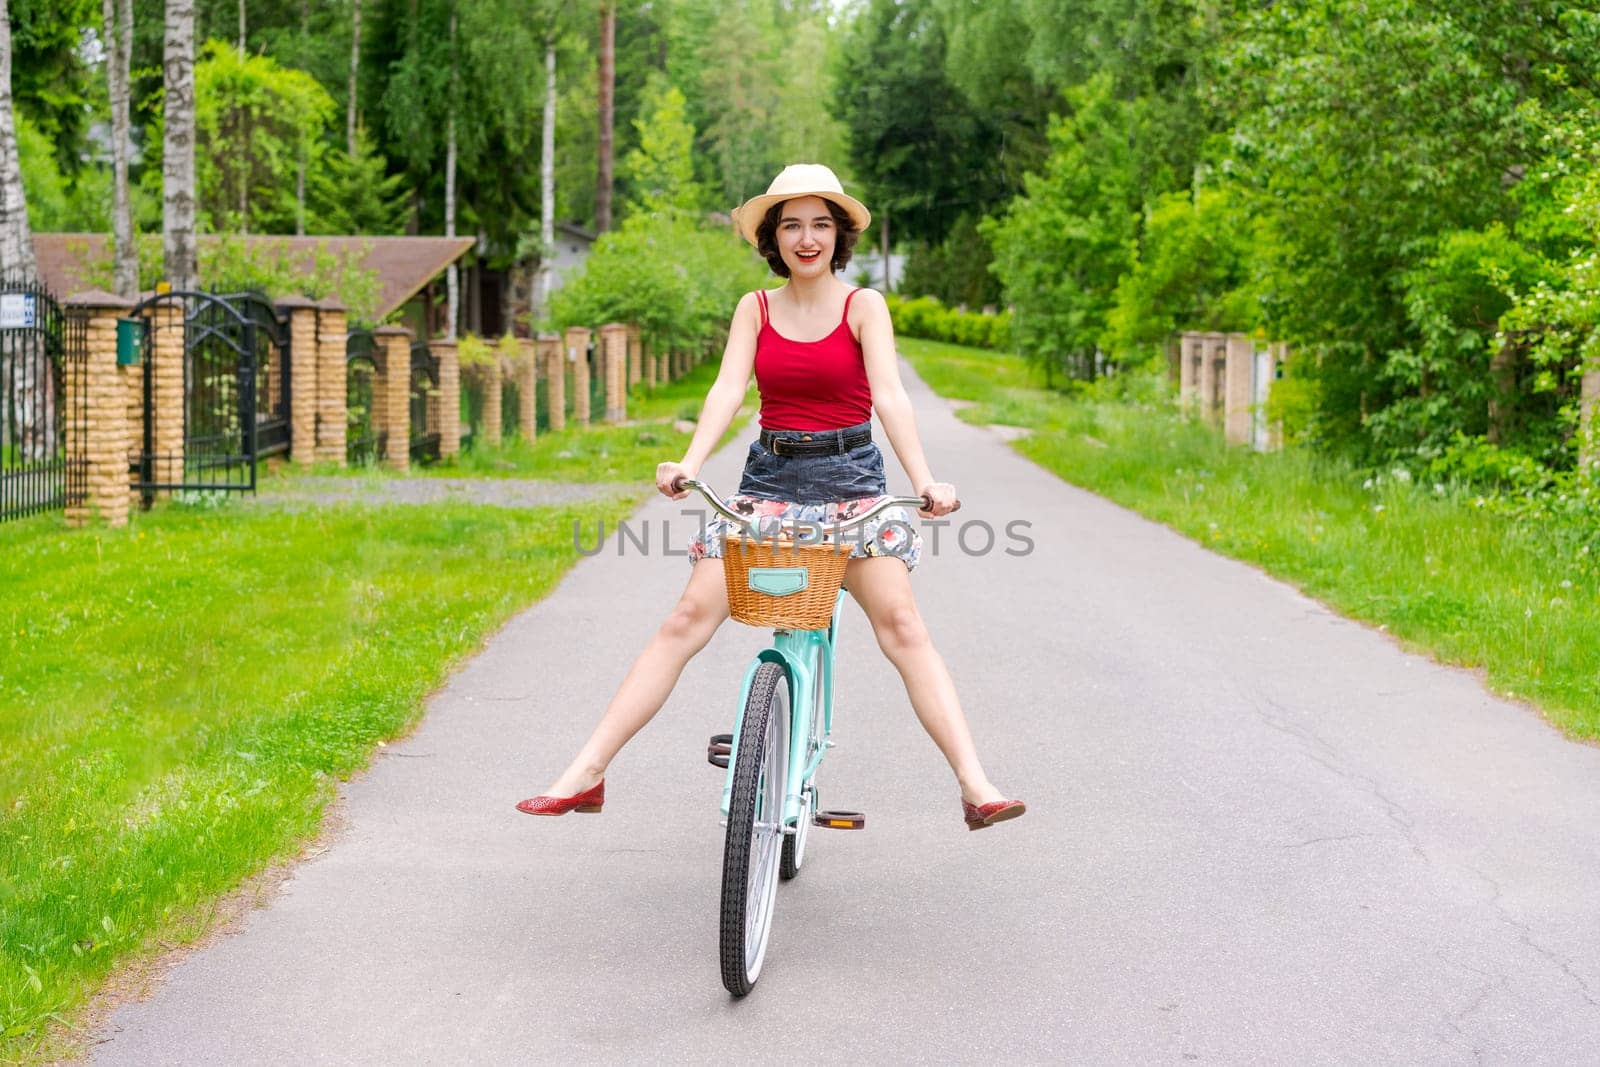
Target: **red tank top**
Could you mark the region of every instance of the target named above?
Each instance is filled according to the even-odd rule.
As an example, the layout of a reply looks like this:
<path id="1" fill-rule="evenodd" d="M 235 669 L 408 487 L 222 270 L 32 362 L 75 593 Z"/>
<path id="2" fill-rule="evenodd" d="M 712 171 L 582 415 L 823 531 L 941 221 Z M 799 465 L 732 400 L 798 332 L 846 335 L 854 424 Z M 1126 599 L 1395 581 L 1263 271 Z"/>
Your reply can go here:
<path id="1" fill-rule="evenodd" d="M 832 333 L 815 342 L 797 342 L 781 336 L 770 323 L 766 292 L 757 290 L 762 318 L 753 366 L 761 399 L 759 426 L 769 430 L 831 430 L 857 425 L 870 420 L 872 399 L 861 346 L 848 326 L 848 307 L 856 289 L 847 294 L 842 319 Z"/>

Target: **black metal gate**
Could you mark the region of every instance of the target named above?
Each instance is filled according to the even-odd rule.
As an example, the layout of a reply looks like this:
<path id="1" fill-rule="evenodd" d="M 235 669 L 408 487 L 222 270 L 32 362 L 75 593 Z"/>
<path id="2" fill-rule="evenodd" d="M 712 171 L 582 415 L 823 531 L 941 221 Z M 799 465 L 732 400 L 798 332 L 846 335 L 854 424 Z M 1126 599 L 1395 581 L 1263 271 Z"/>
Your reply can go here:
<path id="1" fill-rule="evenodd" d="M 142 438 L 131 463 L 133 483 L 148 508 L 156 491 L 255 491 L 258 459 L 289 448 L 289 347 L 287 330 L 266 298 L 253 293 L 168 292 L 149 298 L 133 310 L 144 326 Z M 171 418 L 171 404 L 160 405 L 158 393 L 175 388 L 175 380 L 163 380 L 160 366 L 168 357 L 156 350 L 171 345 L 178 330 L 182 345 L 181 445 L 159 422 Z"/>
<path id="2" fill-rule="evenodd" d="M 424 339 L 412 343 L 410 357 L 410 454 L 412 459 L 421 462 L 432 462 L 439 459 L 441 434 L 435 429 L 430 431 L 428 415 L 431 397 L 436 397 L 439 377 L 439 362 Z"/>
<path id="3" fill-rule="evenodd" d="M 258 458 L 288 452 L 290 445 L 290 333 L 287 315 L 282 315 L 266 297 L 257 292 L 239 292 L 220 297 L 230 303 L 240 315 L 254 325 L 256 377 L 256 441 Z"/>
<path id="4" fill-rule="evenodd" d="M 65 320 L 58 303 L 40 285 L 27 283 L 0 283 L 0 521 L 62 508 L 81 499 L 86 491 L 85 445 L 87 440 L 87 415 L 82 387 L 72 389 L 76 402 L 68 404 L 69 377 L 83 374 L 87 339 L 84 319 Z M 69 438 L 75 447 L 69 459 Z"/>
<path id="5" fill-rule="evenodd" d="M 386 435 L 376 427 L 374 416 L 374 381 L 383 372 L 385 353 L 371 330 L 357 329 L 348 332 L 346 349 L 347 405 L 346 446 L 347 463 L 355 467 L 370 464 L 385 455 Z"/>

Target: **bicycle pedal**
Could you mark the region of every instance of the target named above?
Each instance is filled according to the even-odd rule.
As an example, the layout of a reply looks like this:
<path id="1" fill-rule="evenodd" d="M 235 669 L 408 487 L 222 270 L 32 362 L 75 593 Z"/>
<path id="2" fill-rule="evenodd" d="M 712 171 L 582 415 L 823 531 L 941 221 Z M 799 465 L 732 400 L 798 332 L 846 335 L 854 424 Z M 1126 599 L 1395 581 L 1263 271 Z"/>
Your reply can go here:
<path id="1" fill-rule="evenodd" d="M 826 828 L 843 829 L 865 829 L 865 816 L 863 812 L 830 810 L 816 812 L 813 818 L 813 825 Z"/>
<path id="2" fill-rule="evenodd" d="M 729 765 L 731 756 L 732 734 L 718 734 L 712 735 L 708 744 L 707 757 L 709 763 L 720 768 L 726 769 Z"/>

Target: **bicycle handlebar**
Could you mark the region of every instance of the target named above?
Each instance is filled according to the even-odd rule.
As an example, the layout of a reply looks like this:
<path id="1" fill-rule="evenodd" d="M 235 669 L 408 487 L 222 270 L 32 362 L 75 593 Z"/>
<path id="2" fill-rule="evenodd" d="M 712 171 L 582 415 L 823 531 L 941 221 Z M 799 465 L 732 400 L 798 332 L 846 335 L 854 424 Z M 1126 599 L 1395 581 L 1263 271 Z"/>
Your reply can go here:
<path id="1" fill-rule="evenodd" d="M 861 514 L 828 525 L 841 530 L 857 526 L 875 517 L 889 508 L 899 506 L 931 510 L 932 498 L 925 494 L 917 497 L 884 497 Z M 696 479 L 679 477 L 673 482 L 674 491 L 697 490 L 718 513 L 745 528 L 754 528 L 751 518 L 737 513 L 708 485 Z M 952 510 L 959 510 L 961 505 L 959 499 Z"/>

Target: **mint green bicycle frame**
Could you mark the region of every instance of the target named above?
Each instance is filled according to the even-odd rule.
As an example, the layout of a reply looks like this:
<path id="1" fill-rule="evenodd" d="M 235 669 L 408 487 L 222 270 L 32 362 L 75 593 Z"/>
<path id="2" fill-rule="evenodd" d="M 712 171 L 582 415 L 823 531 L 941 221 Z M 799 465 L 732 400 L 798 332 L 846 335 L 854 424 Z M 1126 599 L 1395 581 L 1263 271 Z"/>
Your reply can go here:
<path id="1" fill-rule="evenodd" d="M 730 752 L 738 753 L 745 708 L 755 672 L 762 662 L 775 662 L 785 666 L 789 684 L 790 721 L 787 783 L 783 812 L 783 826 L 795 826 L 805 813 L 803 795 L 831 743 L 834 704 L 833 679 L 835 645 L 845 591 L 841 590 L 837 596 L 828 630 L 775 630 L 773 644 L 759 652 L 744 674 L 739 697 Z M 807 753 L 819 686 L 822 699 L 823 729 L 819 746 L 814 753 Z M 726 819 L 730 807 L 736 760 L 731 758 L 720 799 L 720 812 Z M 820 669 L 812 670 L 813 659 Z"/>
<path id="2" fill-rule="evenodd" d="M 755 673 L 763 661 L 784 665 L 789 684 L 790 717 L 786 791 L 781 822 L 786 833 L 796 828 L 804 812 L 803 795 L 831 742 L 834 704 L 833 675 L 841 606 L 846 593 L 842 588 L 836 598 L 829 626 L 826 630 L 777 629 L 773 644 L 759 653 L 745 672 L 735 713 L 729 764 L 719 805 L 722 816 L 728 818 L 745 708 Z M 719 513 L 755 533 L 747 518 L 734 513 L 710 487 L 694 479 L 681 479 L 677 487 L 697 490 Z M 880 511 L 893 506 L 930 507 L 927 497 L 885 497 L 867 511 L 839 525 L 844 526 L 861 523 Z M 815 752 L 808 751 L 818 695 L 821 699 L 823 722 L 820 742 Z"/>

